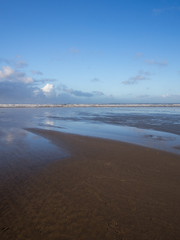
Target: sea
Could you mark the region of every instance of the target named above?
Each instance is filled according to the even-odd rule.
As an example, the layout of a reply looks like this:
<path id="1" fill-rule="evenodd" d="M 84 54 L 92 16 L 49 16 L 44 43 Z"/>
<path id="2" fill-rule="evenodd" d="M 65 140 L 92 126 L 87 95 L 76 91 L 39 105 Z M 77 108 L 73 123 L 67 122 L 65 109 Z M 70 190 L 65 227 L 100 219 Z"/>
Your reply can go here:
<path id="1" fill-rule="evenodd" d="M 165 151 L 180 155 L 180 104 L 124 104 L 94 105 L 27 105 L 0 104 L 0 167 L 4 167 L 7 163 L 9 164 L 18 159 L 26 159 L 33 166 L 41 165 L 42 161 L 46 162 L 66 157 L 70 154 L 67 151 L 56 146 L 48 140 L 29 131 L 28 128 L 37 128 L 81 135 L 86 136 L 102 138 L 125 142 Z"/>

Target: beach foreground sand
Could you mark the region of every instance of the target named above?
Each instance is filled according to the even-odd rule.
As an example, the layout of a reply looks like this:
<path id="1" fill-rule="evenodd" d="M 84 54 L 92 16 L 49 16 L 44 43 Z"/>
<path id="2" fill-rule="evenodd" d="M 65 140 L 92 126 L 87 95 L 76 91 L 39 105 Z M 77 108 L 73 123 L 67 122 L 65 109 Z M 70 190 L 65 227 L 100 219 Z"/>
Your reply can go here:
<path id="1" fill-rule="evenodd" d="M 168 153 L 116 141 L 106 140 L 75 135 L 45 130 L 35 129 L 31 129 L 31 131 L 49 139 L 55 144 L 65 148 L 72 156 L 58 161 L 49 163 L 37 169 L 31 169 L 25 164 L 18 163 L 14 169 L 10 166 L 6 173 L 1 174 L 1 181 L 0 185 L 1 189 L 0 216 L 0 239 L 37 240 L 92 240 L 96 239 L 113 240 L 180 240 L 180 156 Z"/>

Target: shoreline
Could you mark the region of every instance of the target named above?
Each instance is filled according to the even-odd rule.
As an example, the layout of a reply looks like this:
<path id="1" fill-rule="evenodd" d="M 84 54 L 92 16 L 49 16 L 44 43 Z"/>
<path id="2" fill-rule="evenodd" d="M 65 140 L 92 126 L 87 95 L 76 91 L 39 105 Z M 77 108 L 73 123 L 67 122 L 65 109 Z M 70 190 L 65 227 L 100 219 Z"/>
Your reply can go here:
<path id="1" fill-rule="evenodd" d="M 6 182 L 1 181 L 1 187 L 4 187 L 2 192 L 1 211 L 0 221 L 2 224 L 0 235 L 1 239 L 16 239 L 20 240 L 29 239 L 37 240 L 41 239 L 48 240 L 56 239 L 60 240 L 81 239 L 79 240 L 102 239 L 108 240 L 117 239 L 132 240 L 157 239 L 170 240 L 168 239 L 179 240 L 180 236 L 180 215 L 179 210 L 180 193 L 179 189 L 180 181 L 179 175 L 180 169 L 180 157 L 174 154 L 126 143 L 105 139 L 82 136 L 78 135 L 39 129 L 28 129 L 34 133 L 48 139 L 53 143 L 67 150 L 71 153 L 70 157 L 53 162 L 30 174 L 25 175 L 28 169 L 21 169 L 16 176 L 9 175 L 9 183 L 6 178 Z"/>
<path id="2" fill-rule="evenodd" d="M 133 146 L 156 151 L 160 152 L 174 155 L 178 157 L 180 157 L 180 152 L 178 151 L 171 151 L 166 149 L 156 148 L 154 146 L 142 145 L 141 143 L 137 142 L 124 141 L 118 138 L 109 137 L 108 135 L 106 136 L 101 136 L 101 134 L 96 135 L 92 135 L 77 133 L 76 132 L 74 133 L 70 131 L 62 131 L 46 129 L 36 128 L 25 128 L 25 130 L 41 136 L 52 141 L 53 144 L 57 145 L 58 139 L 54 138 L 53 136 L 57 135 L 56 134 L 60 136 L 60 138 L 65 137 L 66 135 L 70 137 L 70 138 L 74 136 L 74 138 L 80 137 L 87 139 L 98 139 L 104 141 L 108 141 L 126 145 Z M 155 138 L 160 142 L 164 140 L 163 137 L 154 135 L 154 134 L 144 135 L 145 138 Z M 151 130 L 151 132 L 155 131 L 163 133 L 168 133 L 172 135 L 176 135 L 178 136 L 179 135 L 171 132 L 166 132 L 149 129 Z M 174 149 L 180 150 L 180 146 L 178 145 L 173 147 L 171 148 Z M 69 141 L 66 142 L 66 144 L 62 144 L 62 140 L 61 143 L 66 149 L 65 145 L 67 146 L 69 145 Z M 72 143 L 70 149 L 71 152 L 75 147 L 74 148 Z M 148 129 L 141 129 L 144 130 L 150 130 Z"/>

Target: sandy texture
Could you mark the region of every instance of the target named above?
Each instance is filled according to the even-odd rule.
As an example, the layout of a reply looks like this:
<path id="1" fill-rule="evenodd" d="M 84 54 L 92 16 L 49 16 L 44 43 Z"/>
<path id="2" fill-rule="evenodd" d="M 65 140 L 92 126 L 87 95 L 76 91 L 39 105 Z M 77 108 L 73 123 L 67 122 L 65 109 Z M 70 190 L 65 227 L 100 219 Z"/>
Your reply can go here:
<path id="1" fill-rule="evenodd" d="M 30 129 L 35 133 L 50 139 L 56 144 L 69 150 L 72 154 L 72 158 L 56 161 L 36 170 L 30 169 L 24 165 L 19 164 L 15 169 L 9 167 L 6 175 L 1 174 L 1 181 L 0 185 L 1 189 L 0 216 L 0 239 L 25 240 L 92 240 L 96 239 L 111 240 L 180 240 L 180 157 L 172 154 L 119 142 L 99 139 L 35 129 Z"/>

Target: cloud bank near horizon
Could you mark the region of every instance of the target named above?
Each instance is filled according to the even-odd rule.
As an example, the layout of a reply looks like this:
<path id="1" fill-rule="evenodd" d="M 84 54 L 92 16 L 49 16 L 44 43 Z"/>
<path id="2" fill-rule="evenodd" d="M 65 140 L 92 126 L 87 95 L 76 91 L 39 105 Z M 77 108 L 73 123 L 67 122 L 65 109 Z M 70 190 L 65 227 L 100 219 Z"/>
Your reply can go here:
<path id="1" fill-rule="evenodd" d="M 121 85 L 122 86 L 130 87 L 129 95 L 117 95 L 111 94 L 107 95 L 102 91 L 98 90 L 86 91 L 82 89 L 68 87 L 67 85 L 54 78 L 46 78 L 43 72 L 38 70 L 28 70 L 28 64 L 23 60 L 19 58 L 14 60 L 2 59 L 0 60 L 1 64 L 0 71 L 0 103 L 69 103 L 111 103 L 109 102 L 118 103 L 123 102 L 132 103 L 136 103 L 140 102 L 144 103 L 163 102 L 180 102 L 180 94 L 175 94 L 165 93 L 161 95 L 154 95 L 154 96 L 147 94 L 133 94 L 133 86 L 139 85 L 140 87 L 143 82 L 149 82 L 154 74 L 149 71 L 140 70 L 133 76 L 121 82 L 117 87 L 122 89 Z M 167 66 L 168 62 L 157 62 L 153 60 L 145 62 L 151 65 Z M 103 81 L 96 77 L 95 77 L 88 81 L 92 83 L 94 86 L 98 84 L 102 86 Z M 144 53 L 139 53 L 137 58 L 144 58 Z"/>
<path id="2" fill-rule="evenodd" d="M 40 103 L 53 102 L 69 102 L 73 101 L 77 102 L 81 102 L 81 100 L 87 102 L 89 98 L 99 98 L 106 95 L 103 92 L 97 91 L 88 92 L 76 89 L 70 88 L 63 84 L 59 83 L 55 85 L 53 82 L 57 82 L 57 79 L 45 78 L 34 78 L 38 76 L 40 77 L 44 74 L 40 71 L 36 71 L 30 70 L 33 77 L 26 74 L 26 72 L 21 69 L 14 64 L 14 69 L 10 66 L 6 65 L 1 67 L 0 72 L 0 103 L 12 102 L 28 103 L 26 102 L 32 103 L 36 103 L 34 102 Z M 11 61 L 6 60 L 2 62 L 10 63 Z"/>

